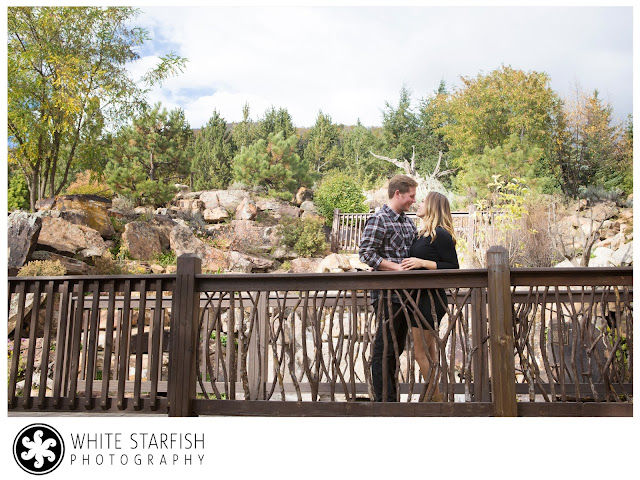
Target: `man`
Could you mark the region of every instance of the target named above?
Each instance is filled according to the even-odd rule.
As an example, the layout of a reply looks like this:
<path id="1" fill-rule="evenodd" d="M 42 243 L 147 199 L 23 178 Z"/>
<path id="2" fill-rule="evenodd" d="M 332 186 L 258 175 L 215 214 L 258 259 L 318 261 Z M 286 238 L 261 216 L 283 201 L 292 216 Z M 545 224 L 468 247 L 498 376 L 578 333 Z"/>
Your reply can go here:
<path id="1" fill-rule="evenodd" d="M 415 201 L 417 181 L 405 175 L 396 175 L 389 180 L 388 195 L 390 200 L 369 218 L 363 232 L 359 252 L 360 260 L 376 270 L 383 271 L 400 271 L 402 259 L 409 257 L 410 247 L 417 235 L 417 229 L 413 221 L 405 215 Z M 401 308 L 400 301 L 394 293 L 389 306 L 389 298 L 386 291 L 372 291 L 372 301 L 376 314 L 378 326 L 373 348 L 372 367 L 372 377 L 375 401 L 383 401 L 383 360 L 386 362 L 386 401 L 397 401 L 395 376 L 396 364 L 396 352 L 398 357 L 404 350 L 408 326 Z M 391 305 L 392 321 L 388 319 Z M 386 344 L 386 359 L 383 359 Z M 397 351 L 393 344 L 397 342 Z M 393 326 L 393 334 L 389 327 Z"/>

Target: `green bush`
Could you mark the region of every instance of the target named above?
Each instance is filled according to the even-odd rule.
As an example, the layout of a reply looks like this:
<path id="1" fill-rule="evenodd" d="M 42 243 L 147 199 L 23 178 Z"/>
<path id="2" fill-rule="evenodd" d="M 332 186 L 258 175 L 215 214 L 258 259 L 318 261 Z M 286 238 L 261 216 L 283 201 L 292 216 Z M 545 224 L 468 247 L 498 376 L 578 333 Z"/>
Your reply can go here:
<path id="1" fill-rule="evenodd" d="M 23 210 L 29 210 L 29 192 L 25 178 L 20 175 L 16 174 L 11 176 L 10 174 L 8 190 L 8 208 L 10 211 L 22 209 Z"/>
<path id="2" fill-rule="evenodd" d="M 283 237 L 283 242 L 287 247 L 292 248 L 300 257 L 308 257 L 322 255 L 326 253 L 328 247 L 323 228 L 323 223 L 321 220 L 285 217 L 281 218 L 280 231 Z"/>
<path id="3" fill-rule="evenodd" d="M 314 203 L 320 214 L 325 217 L 326 224 L 330 225 L 332 221 L 334 209 L 338 208 L 340 211 L 348 213 L 363 213 L 368 211 L 367 207 L 364 203 L 365 197 L 361 187 L 352 177 L 347 174 L 342 172 L 334 171 L 325 176 L 318 187 L 314 195 Z"/>
<path id="4" fill-rule="evenodd" d="M 47 276 L 62 276 L 66 274 L 66 269 L 59 260 L 47 260 L 37 261 L 38 260 L 29 262 L 18 270 L 18 277 Z"/>

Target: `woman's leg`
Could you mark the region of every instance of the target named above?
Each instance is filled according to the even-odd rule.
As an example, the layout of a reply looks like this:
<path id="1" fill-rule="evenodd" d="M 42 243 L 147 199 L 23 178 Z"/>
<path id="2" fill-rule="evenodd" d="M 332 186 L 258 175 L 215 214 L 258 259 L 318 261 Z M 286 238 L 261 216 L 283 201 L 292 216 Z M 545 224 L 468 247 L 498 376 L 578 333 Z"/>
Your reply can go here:
<path id="1" fill-rule="evenodd" d="M 428 330 L 417 327 L 412 327 L 412 335 L 414 346 L 415 357 L 423 377 L 428 384 L 428 390 L 432 388 L 435 378 L 436 370 L 435 365 L 438 361 L 436 340 L 434 334 Z M 439 390 L 439 384 L 435 382 L 435 388 L 432 400 L 439 401 L 441 397 Z M 434 368 L 429 377 L 431 362 L 429 358 L 434 362 Z"/>

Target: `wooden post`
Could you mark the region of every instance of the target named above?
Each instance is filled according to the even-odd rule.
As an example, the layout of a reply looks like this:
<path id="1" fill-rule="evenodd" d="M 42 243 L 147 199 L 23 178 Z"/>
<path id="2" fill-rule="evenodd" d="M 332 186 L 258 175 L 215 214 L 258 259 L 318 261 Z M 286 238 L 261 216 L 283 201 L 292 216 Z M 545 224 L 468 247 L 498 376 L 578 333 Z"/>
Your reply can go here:
<path id="1" fill-rule="evenodd" d="M 339 249 L 339 236 L 340 220 L 339 222 L 340 210 L 338 209 L 334 209 L 334 213 L 331 233 L 330 238 L 330 248 L 332 253 L 338 253 Z"/>
<path id="2" fill-rule="evenodd" d="M 197 332 L 199 313 L 199 293 L 196 288 L 195 275 L 201 273 L 201 260 L 197 257 L 184 254 L 179 257 L 177 263 L 176 284 L 172 302 L 170 333 L 169 364 L 168 392 L 169 416 L 192 416 L 192 401 L 196 395 L 196 366 Z"/>
<path id="3" fill-rule="evenodd" d="M 492 246 L 487 253 L 488 275 L 488 284 L 487 293 L 489 308 L 489 321 L 491 372 L 492 398 L 495 416 L 517 416 L 517 407 L 515 389 L 515 369 L 511 295 L 510 290 L 510 276 L 507 250 L 501 246 Z"/>
<path id="4" fill-rule="evenodd" d="M 472 316 L 472 337 L 473 347 L 476 349 L 473 355 L 474 389 L 474 400 L 480 402 L 490 402 L 488 380 L 488 344 L 483 342 L 487 334 L 487 326 L 486 305 L 485 292 L 478 288 L 474 288 L 471 294 Z"/>

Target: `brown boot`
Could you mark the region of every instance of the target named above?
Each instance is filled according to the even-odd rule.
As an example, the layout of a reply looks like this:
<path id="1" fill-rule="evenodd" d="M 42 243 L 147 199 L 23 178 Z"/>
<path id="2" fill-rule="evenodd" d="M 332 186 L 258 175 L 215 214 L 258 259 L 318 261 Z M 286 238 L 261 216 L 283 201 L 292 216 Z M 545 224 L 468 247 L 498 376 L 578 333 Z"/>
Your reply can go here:
<path id="1" fill-rule="evenodd" d="M 432 397 L 431 402 L 444 402 L 444 397 L 442 393 L 435 393 Z"/>

